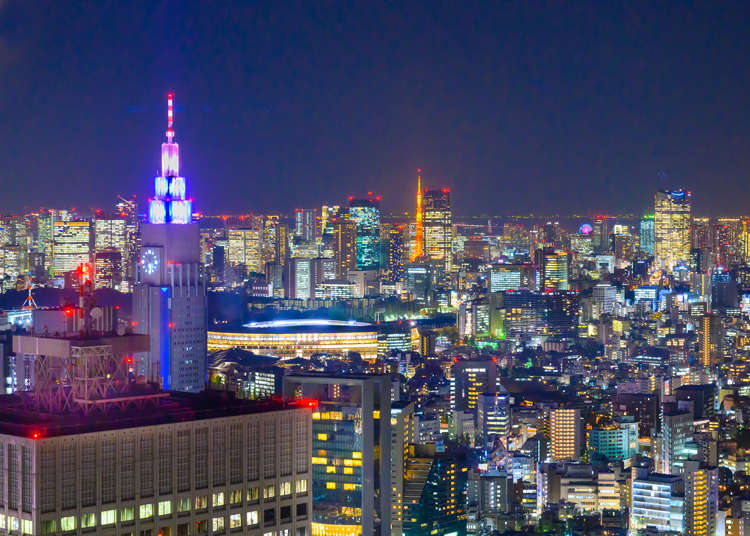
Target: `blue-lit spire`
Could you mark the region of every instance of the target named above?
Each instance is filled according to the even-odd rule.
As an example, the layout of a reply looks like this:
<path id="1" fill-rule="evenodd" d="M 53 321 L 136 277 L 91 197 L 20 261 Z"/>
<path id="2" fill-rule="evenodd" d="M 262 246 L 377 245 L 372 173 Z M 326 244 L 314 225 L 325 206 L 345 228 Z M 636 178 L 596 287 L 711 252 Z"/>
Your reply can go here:
<path id="1" fill-rule="evenodd" d="M 162 162 L 161 175 L 155 178 L 155 197 L 149 200 L 149 222 L 155 224 L 162 224 L 166 223 L 181 224 L 192 223 L 192 200 L 186 198 L 186 182 L 184 178 L 179 176 L 179 145 L 173 141 L 174 136 L 173 123 L 173 93 L 168 93 L 168 117 L 167 142 L 162 144 L 161 158 Z"/>

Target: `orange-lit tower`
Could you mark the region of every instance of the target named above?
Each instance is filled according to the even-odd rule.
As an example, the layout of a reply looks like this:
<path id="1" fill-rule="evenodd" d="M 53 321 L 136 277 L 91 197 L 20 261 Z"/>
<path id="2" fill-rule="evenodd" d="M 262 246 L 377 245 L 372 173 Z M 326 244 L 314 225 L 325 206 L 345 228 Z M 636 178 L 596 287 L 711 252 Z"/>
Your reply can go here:
<path id="1" fill-rule="evenodd" d="M 416 215 L 415 246 L 410 259 L 412 262 L 419 258 L 424 256 L 424 246 L 423 223 L 422 197 L 423 195 L 421 185 L 421 174 L 422 170 L 418 168 L 418 179 L 417 196 Z"/>

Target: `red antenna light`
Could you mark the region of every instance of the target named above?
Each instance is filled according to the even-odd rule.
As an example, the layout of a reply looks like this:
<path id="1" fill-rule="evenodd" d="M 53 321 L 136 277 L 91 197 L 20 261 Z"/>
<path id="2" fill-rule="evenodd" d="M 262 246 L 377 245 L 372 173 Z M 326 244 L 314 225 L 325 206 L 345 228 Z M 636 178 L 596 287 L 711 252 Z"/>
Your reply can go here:
<path id="1" fill-rule="evenodd" d="M 127 364 L 132 364 L 134 360 L 132 356 L 128 356 L 123 359 L 123 361 Z"/>
<path id="2" fill-rule="evenodd" d="M 31 439 L 36 440 L 40 439 L 41 437 L 41 432 L 37 431 L 33 431 L 31 434 Z"/>

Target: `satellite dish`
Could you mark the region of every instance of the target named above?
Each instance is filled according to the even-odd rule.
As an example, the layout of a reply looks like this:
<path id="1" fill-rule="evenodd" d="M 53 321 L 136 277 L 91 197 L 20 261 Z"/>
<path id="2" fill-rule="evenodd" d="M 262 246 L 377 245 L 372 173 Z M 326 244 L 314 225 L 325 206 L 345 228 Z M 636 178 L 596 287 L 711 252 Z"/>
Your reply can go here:
<path id="1" fill-rule="evenodd" d="M 93 319 L 98 320 L 102 318 L 104 313 L 101 307 L 95 307 L 91 309 L 90 314 L 90 315 Z"/>

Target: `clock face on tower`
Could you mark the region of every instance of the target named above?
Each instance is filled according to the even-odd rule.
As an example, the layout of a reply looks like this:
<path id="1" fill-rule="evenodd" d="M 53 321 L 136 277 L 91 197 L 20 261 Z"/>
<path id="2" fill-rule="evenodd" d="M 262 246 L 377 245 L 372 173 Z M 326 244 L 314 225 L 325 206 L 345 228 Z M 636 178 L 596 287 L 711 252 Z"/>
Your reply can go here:
<path id="1" fill-rule="evenodd" d="M 142 251 L 141 258 L 141 264 L 143 269 L 146 274 L 151 275 L 155 273 L 159 269 L 160 263 L 160 258 L 158 253 L 155 249 L 151 248 L 147 248 Z"/>

